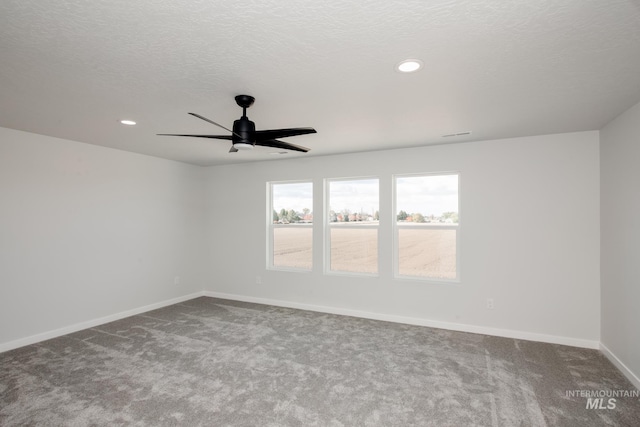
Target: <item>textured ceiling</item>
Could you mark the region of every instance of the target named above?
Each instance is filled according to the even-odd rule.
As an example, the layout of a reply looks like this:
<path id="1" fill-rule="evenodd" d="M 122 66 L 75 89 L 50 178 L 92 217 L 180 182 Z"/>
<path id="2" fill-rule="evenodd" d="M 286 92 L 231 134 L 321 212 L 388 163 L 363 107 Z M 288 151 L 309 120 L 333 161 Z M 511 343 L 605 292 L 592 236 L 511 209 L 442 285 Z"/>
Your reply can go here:
<path id="1" fill-rule="evenodd" d="M 0 126 L 69 139 L 203 165 L 295 157 L 597 129 L 640 100 L 640 0 L 578 0 L 550 1 L 458 0 L 358 1 L 352 0 L 172 1 L 3 0 L 0 4 Z M 229 127 L 241 114 L 232 97 L 245 93 L 257 97 L 248 114 L 259 129 L 313 126 L 319 133 L 285 139 L 312 148 L 308 154 L 269 155 L 274 149 L 257 148 L 250 152 L 228 153 L 229 141 L 160 137 L 156 133 L 226 133 L 222 130 L 186 114 L 194 111 Z M 409 75 L 394 71 L 394 65 L 406 58 L 421 58 L 425 68 Z M 129 128 L 118 123 L 121 118 L 132 118 L 140 124 Z M 443 138 L 444 134 L 472 131 L 470 136 Z"/>

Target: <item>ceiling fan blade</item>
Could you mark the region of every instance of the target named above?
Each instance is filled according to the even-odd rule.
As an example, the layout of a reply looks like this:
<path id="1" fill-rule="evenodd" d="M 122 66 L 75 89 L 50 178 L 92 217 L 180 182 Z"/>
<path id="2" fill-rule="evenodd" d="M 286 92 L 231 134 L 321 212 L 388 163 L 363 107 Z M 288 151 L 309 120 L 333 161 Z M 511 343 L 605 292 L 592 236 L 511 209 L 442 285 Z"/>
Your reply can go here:
<path id="1" fill-rule="evenodd" d="M 209 119 L 198 114 L 189 112 L 188 114 L 189 114 L 207 122 L 215 125 L 230 132 L 240 138 L 241 138 L 240 135 L 239 135 L 232 131 L 234 130 L 228 129 L 228 128 L 217 123 Z"/>
<path id="2" fill-rule="evenodd" d="M 316 133 L 316 130 L 310 127 L 305 127 L 303 128 L 296 128 L 280 129 L 266 130 L 256 131 L 255 134 L 256 141 L 274 140 L 273 139 L 307 134 Z"/>
<path id="3" fill-rule="evenodd" d="M 229 151 L 229 153 L 234 153 L 240 151 L 237 149 L 232 145 Z"/>
<path id="4" fill-rule="evenodd" d="M 278 148 L 296 151 L 304 152 L 308 152 L 309 150 L 308 148 L 297 145 L 284 142 L 273 139 L 268 140 L 261 140 L 263 141 L 258 140 L 255 144 L 256 145 L 270 147 Z"/>
<path id="5" fill-rule="evenodd" d="M 163 136 L 174 136 L 189 137 L 193 137 L 206 138 L 215 139 L 232 140 L 232 136 L 230 135 L 203 135 L 183 134 L 158 134 L 156 135 Z"/>

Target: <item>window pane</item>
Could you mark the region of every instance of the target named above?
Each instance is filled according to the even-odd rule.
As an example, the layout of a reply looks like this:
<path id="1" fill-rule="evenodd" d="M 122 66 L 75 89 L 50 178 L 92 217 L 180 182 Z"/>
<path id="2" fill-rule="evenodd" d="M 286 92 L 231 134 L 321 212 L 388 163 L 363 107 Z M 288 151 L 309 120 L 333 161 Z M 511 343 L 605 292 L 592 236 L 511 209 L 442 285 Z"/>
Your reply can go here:
<path id="1" fill-rule="evenodd" d="M 376 274 L 378 271 L 378 232 L 377 228 L 358 228 L 335 226 L 330 229 L 330 270 L 337 271 L 361 273 L 371 273 Z"/>
<path id="2" fill-rule="evenodd" d="M 405 276 L 415 276 L 448 279 L 455 279 L 457 275 L 456 256 L 456 229 L 438 229 L 415 226 L 398 229 L 398 236 L 399 274 Z"/>
<path id="3" fill-rule="evenodd" d="M 396 177 L 395 186 L 396 198 L 395 202 L 397 233 L 397 275 L 452 280 L 458 278 L 457 263 L 457 238 L 459 219 L 458 211 L 459 199 L 457 174 L 445 175 L 417 175 Z"/>
<path id="4" fill-rule="evenodd" d="M 273 267 L 279 267 L 299 268 L 301 269 L 312 270 L 312 227 L 289 226 L 291 227 L 273 227 Z"/>
<path id="5" fill-rule="evenodd" d="M 313 223 L 313 189 L 311 181 L 302 183 L 294 183 L 272 184 L 272 213 L 274 223 L 286 224 L 297 223 Z"/>
<path id="6" fill-rule="evenodd" d="M 271 183 L 271 206 L 269 211 L 270 233 L 270 263 L 269 268 L 290 268 L 308 270 L 312 270 L 312 250 L 313 244 L 312 240 L 313 206 L 313 182 L 293 182 L 289 183 Z"/>
<path id="7" fill-rule="evenodd" d="M 355 180 L 343 180 L 329 181 L 329 206 L 328 219 L 330 223 L 343 222 L 373 222 L 378 221 L 379 197 L 379 186 L 378 179 L 359 179 Z"/>
<path id="8" fill-rule="evenodd" d="M 379 219 L 379 180 L 376 178 L 365 179 L 328 180 L 328 205 L 329 209 L 327 217 L 330 229 L 328 246 L 330 255 L 329 270 L 344 272 L 378 274 L 378 231 L 377 227 Z"/>
<path id="9" fill-rule="evenodd" d="M 427 175 L 425 176 L 417 176 L 397 177 L 396 182 L 396 210 L 398 223 L 458 224 L 458 175 Z"/>

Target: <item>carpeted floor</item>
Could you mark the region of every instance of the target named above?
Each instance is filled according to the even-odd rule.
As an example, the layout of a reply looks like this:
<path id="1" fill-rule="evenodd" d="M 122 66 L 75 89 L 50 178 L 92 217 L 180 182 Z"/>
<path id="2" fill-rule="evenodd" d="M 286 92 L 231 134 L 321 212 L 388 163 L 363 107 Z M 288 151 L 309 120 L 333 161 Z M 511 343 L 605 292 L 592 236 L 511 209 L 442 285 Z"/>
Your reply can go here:
<path id="1" fill-rule="evenodd" d="M 156 426 L 470 426 L 640 426 L 640 398 L 618 397 L 612 409 L 587 409 L 588 398 L 576 391 L 626 390 L 635 394 L 636 390 L 598 351 L 472 334 L 203 297 L 44 342 L 0 354 L 0 426 L 44 425 L 51 426 L 127 425 Z M 606 396 L 603 407 L 610 403 Z"/>

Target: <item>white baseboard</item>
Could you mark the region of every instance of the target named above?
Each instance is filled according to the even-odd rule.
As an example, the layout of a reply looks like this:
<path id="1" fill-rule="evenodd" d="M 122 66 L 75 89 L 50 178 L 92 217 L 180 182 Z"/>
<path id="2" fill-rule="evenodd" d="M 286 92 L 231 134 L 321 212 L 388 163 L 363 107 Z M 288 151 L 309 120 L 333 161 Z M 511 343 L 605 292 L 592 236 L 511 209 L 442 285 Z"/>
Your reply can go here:
<path id="1" fill-rule="evenodd" d="M 636 376 L 603 345 L 595 341 L 550 335 L 456 323 L 431 320 L 427 319 L 385 314 L 340 308 L 300 303 L 288 301 L 206 291 L 195 293 L 129 310 L 112 315 L 87 321 L 20 339 L 0 344 L 0 352 L 6 351 L 54 338 L 149 311 L 203 296 L 277 306 L 377 320 L 422 326 L 518 339 L 602 350 L 605 355 L 638 387 L 640 382 Z"/>
<path id="2" fill-rule="evenodd" d="M 204 291 L 195 293 L 152 304 L 129 310 L 107 316 L 78 323 L 65 327 L 30 336 L 28 337 L 4 343 L 0 343 L 0 353 L 24 346 L 33 344 L 61 336 L 121 319 L 171 305 L 202 296 L 204 296 Z"/>
<path id="3" fill-rule="evenodd" d="M 629 369 L 612 351 L 607 348 L 605 344 L 600 343 L 600 349 L 603 354 L 612 362 L 639 391 L 640 389 L 640 378 Z"/>
<path id="4" fill-rule="evenodd" d="M 600 349 L 599 341 L 589 340 L 512 330 L 438 321 L 426 319 L 370 312 L 325 306 L 321 306 L 287 301 L 216 292 L 204 291 L 204 296 L 247 302 L 291 308 L 363 318 L 443 329 L 495 336 L 556 344 L 593 349 Z"/>

